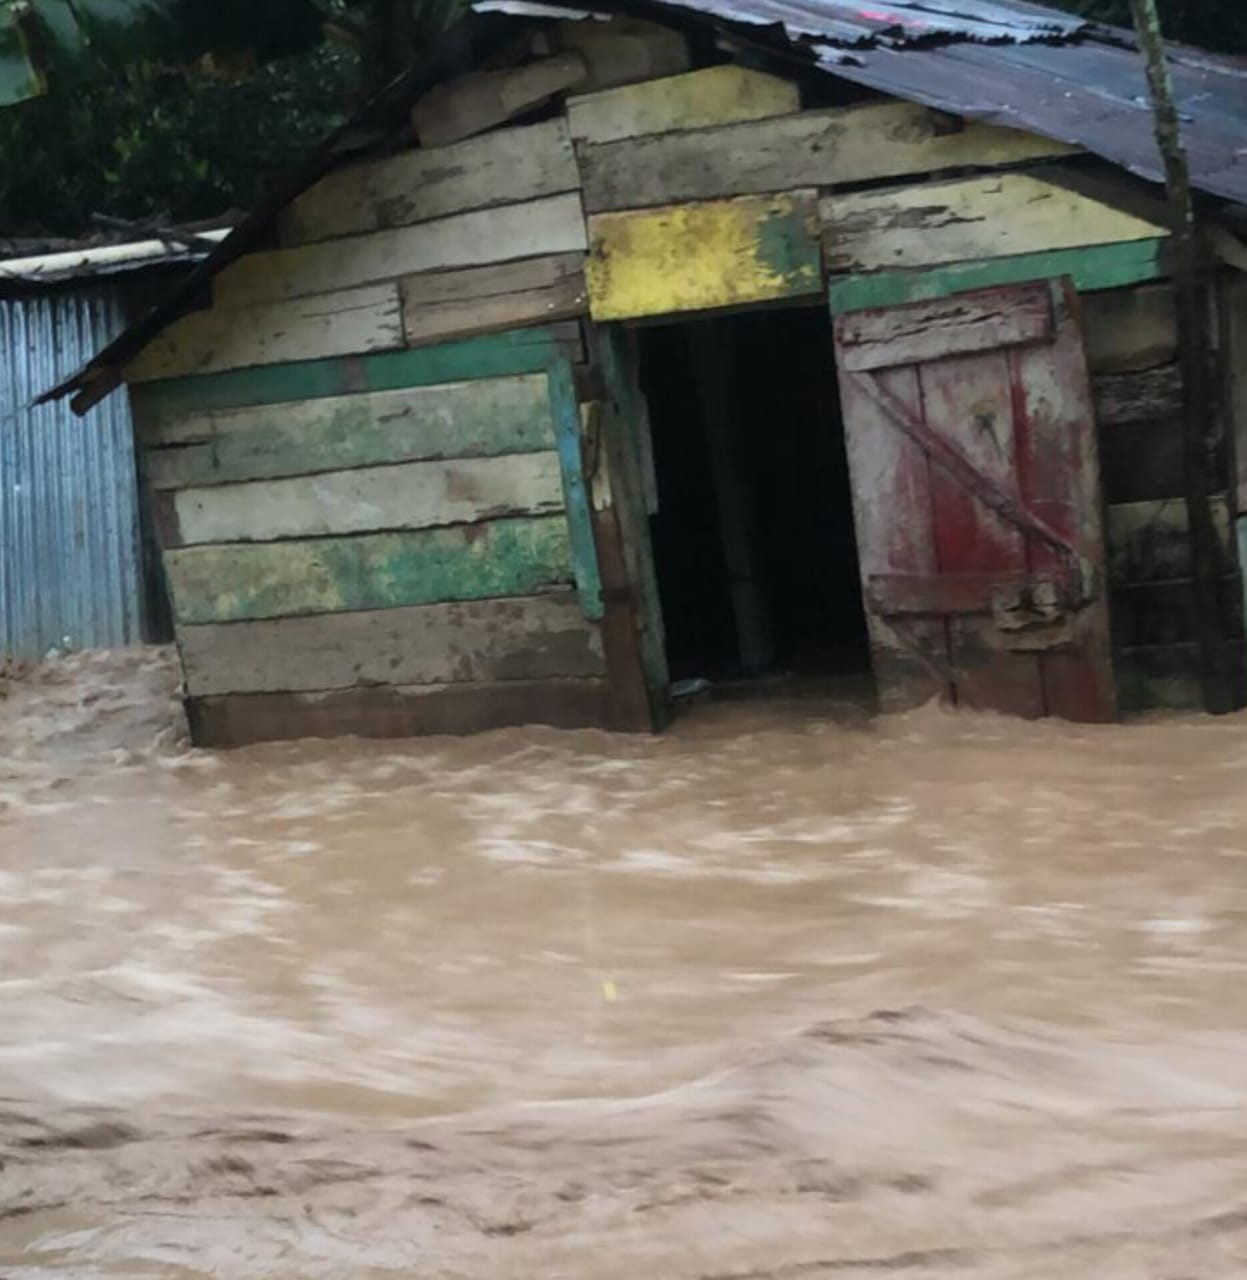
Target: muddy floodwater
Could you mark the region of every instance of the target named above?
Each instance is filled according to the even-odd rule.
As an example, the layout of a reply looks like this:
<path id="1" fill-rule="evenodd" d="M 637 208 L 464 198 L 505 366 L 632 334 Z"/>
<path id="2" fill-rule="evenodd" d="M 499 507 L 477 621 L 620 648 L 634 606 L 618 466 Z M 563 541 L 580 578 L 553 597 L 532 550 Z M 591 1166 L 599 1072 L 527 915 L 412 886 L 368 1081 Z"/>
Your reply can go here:
<path id="1" fill-rule="evenodd" d="M 1108 728 L 1031 724 L 932 708 L 880 720 L 835 697 L 700 706 L 660 740 L 534 729 L 405 743 L 307 742 L 212 754 L 185 747 L 166 653 L 67 658 L 0 678 L 0 1276 L 12 1280 L 58 1277 L 354 1277 L 742 1280 L 899 1275 L 909 1280 L 1206 1280 L 1247 1270 L 1247 719 L 1174 718 Z"/>

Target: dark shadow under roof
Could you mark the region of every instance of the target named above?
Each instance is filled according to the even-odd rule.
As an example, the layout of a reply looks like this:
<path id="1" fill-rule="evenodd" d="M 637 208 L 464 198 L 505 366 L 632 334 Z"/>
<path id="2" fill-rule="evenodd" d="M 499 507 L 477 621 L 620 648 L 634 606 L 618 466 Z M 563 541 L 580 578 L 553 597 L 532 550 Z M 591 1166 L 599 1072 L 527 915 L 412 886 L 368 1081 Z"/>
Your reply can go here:
<path id="1" fill-rule="evenodd" d="M 1028 131 L 1079 146 L 1143 178 L 1159 182 L 1163 177 L 1141 59 L 1131 33 L 1020 0 L 877 0 L 604 0 L 591 6 L 595 14 L 627 13 L 682 26 L 704 26 L 882 93 L 956 114 Z M 464 70 L 500 42 L 507 15 L 588 17 L 584 7 L 555 0 L 477 0 L 476 12 L 453 28 L 445 43 L 326 143 L 158 308 L 122 335 L 76 375 L 44 395 L 43 400 L 75 395 L 74 409 L 83 412 L 119 383 L 120 369 L 160 331 L 189 310 L 215 274 L 261 241 L 281 208 L 322 176 L 345 153 L 360 130 L 381 125 L 433 83 Z M 1169 46 L 1194 188 L 1208 195 L 1247 206 L 1247 61 L 1212 55 L 1184 46 Z"/>

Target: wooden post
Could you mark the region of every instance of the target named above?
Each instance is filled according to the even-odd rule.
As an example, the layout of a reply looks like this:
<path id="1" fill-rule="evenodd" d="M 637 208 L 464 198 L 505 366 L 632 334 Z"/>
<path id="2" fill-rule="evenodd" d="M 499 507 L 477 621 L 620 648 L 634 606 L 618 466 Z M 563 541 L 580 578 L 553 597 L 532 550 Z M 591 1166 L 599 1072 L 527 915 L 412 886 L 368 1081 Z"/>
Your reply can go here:
<path id="1" fill-rule="evenodd" d="M 1233 685 L 1219 583 L 1222 569 L 1220 547 L 1210 501 L 1212 487 L 1209 457 L 1214 415 L 1207 365 L 1208 331 L 1202 279 L 1202 255 L 1187 160 L 1156 0 L 1130 0 L 1153 106 L 1156 137 L 1165 168 L 1172 236 L 1173 266 L 1184 395 L 1183 434 L 1184 485 L 1195 586 L 1201 680 L 1206 710 L 1223 715 L 1233 708 Z"/>

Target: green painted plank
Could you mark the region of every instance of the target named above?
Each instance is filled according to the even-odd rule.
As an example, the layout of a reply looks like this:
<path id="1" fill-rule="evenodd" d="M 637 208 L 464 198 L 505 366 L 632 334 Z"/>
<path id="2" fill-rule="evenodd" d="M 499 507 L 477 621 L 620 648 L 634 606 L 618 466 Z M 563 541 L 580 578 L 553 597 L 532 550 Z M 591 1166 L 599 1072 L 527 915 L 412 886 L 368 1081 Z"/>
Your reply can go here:
<path id="1" fill-rule="evenodd" d="M 588 619 L 599 620 L 603 616 L 604 606 L 590 504 L 582 465 L 580 408 L 575 390 L 570 362 L 564 356 L 556 360 L 549 372 L 549 395 L 556 425 L 556 440 L 561 466 L 564 499 L 576 582 L 584 614 Z"/>
<path id="2" fill-rule="evenodd" d="M 131 394 L 137 415 L 144 425 L 196 412 L 282 403 L 369 391 L 383 391 L 546 370 L 563 349 L 556 334 L 547 327 L 509 331 L 412 350 L 271 365 L 134 385 Z"/>
<path id="3" fill-rule="evenodd" d="M 568 521 L 563 515 L 498 521 L 481 525 L 272 543 L 199 546 L 166 552 L 164 557 L 178 623 L 203 623 L 376 609 L 449 601 L 526 595 L 573 580 Z"/>
<path id="4" fill-rule="evenodd" d="M 1118 288 L 1165 277 L 1164 239 L 1149 239 L 1096 247 L 1062 250 L 954 264 L 923 270 L 869 273 L 836 280 L 830 285 L 830 303 L 833 314 L 888 307 L 936 299 L 976 289 L 1070 276 L 1081 292 Z"/>
<path id="5" fill-rule="evenodd" d="M 543 451 L 555 447 L 555 428 L 546 376 L 536 373 L 392 391 L 194 414 L 142 431 L 149 448 L 146 467 L 153 486 L 163 489 L 278 478 L 384 464 L 451 458 L 485 457 Z"/>

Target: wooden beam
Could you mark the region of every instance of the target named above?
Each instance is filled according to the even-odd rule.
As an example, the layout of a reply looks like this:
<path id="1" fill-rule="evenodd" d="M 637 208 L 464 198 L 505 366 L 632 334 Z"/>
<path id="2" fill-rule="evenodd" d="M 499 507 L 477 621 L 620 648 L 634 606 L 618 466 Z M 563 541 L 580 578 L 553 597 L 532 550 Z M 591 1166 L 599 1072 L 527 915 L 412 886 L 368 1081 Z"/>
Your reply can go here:
<path id="1" fill-rule="evenodd" d="M 310 693 L 262 693 L 188 699 L 186 705 L 193 743 L 202 747 L 229 748 L 267 741 L 348 735 L 371 738 L 395 738 L 425 735 L 460 735 L 516 725 L 543 724 L 561 728 L 610 727 L 608 689 L 605 680 L 590 678 L 406 687 L 390 686 Z"/>
<path id="2" fill-rule="evenodd" d="M 605 669 L 598 629 L 584 618 L 573 592 L 563 592 L 547 596 L 432 605 L 298 618 L 180 627 L 178 642 L 189 696 L 197 697 L 225 694 L 346 688 L 365 685 L 415 685 L 601 675 Z"/>
<path id="3" fill-rule="evenodd" d="M 1008 174 L 824 197 L 819 207 L 827 266 L 833 274 L 932 266 L 1137 241 L 1155 241 L 1167 235 L 1164 226 L 1109 206 L 1059 184 L 1028 174 Z"/>
<path id="4" fill-rule="evenodd" d="M 562 254 L 510 263 L 405 277 L 401 283 L 404 329 L 408 344 L 412 346 L 529 324 L 536 324 L 588 314 L 588 298 L 583 275 L 584 254 Z"/>
<path id="5" fill-rule="evenodd" d="M 213 298 L 216 306 L 235 308 L 392 279 L 415 273 L 586 250 L 587 244 L 579 196 L 573 192 L 523 203 L 477 210 L 415 225 L 299 247 L 247 255 L 224 270 L 213 282 Z"/>
<path id="6" fill-rule="evenodd" d="M 285 247 L 420 223 L 471 210 L 533 200 L 579 189 L 579 175 L 565 121 L 561 118 L 536 125 L 506 129 L 446 147 L 407 150 L 334 171 L 295 200 L 280 216 L 280 240 Z"/>
<path id="7" fill-rule="evenodd" d="M 790 81 L 733 64 L 726 64 L 570 99 L 567 105 L 568 130 L 574 139 L 592 145 L 629 138 L 781 116 L 798 112 L 800 104 L 798 87 Z"/>
<path id="8" fill-rule="evenodd" d="M 591 253 L 585 269 L 591 313 L 595 320 L 614 320 L 701 310 L 817 293 L 821 288 L 814 191 L 799 191 L 771 197 L 750 197 L 657 209 L 594 215 L 589 222 Z"/>
<path id="9" fill-rule="evenodd" d="M 588 70 L 585 59 L 576 51 L 567 51 L 526 65 L 496 70 L 475 71 L 435 87 L 416 102 L 411 111 L 412 124 L 423 147 L 442 147 L 482 133 L 535 107 L 586 79 Z"/>
<path id="10" fill-rule="evenodd" d="M 171 379 L 134 386 L 131 393 L 139 419 L 150 425 L 199 412 L 293 402 L 360 392 L 392 390 L 547 370 L 572 337 L 579 346 L 579 330 L 566 334 L 556 325 L 483 336 L 421 349 L 350 358 L 298 362 L 192 377 Z"/>
<path id="11" fill-rule="evenodd" d="M 874 272 L 833 280 L 830 286 L 830 305 L 834 314 L 890 307 L 951 296 L 980 289 L 1070 276 L 1078 290 L 1118 290 L 1136 282 L 1153 280 L 1164 274 L 1164 239 L 1154 239 L 1083 248 L 1014 255 L 924 269 Z M 1112 354 L 1123 345 L 1137 344 L 1139 340 L 1128 332 L 1111 337 L 1087 318 L 1088 343 L 1098 354 L 1100 365 L 1123 357 Z"/>
<path id="12" fill-rule="evenodd" d="M 973 167 L 992 168 L 1069 154 L 1073 149 L 1030 134 L 957 120 L 912 104 L 896 102 L 807 112 L 777 118 L 577 147 L 587 211 L 596 212 L 815 186 L 845 187 L 884 179 Z"/>
<path id="13" fill-rule="evenodd" d="M 423 461 L 176 491 L 172 503 L 180 545 L 271 541 L 290 538 L 311 538 L 384 530 L 410 530 L 458 524 L 473 524 L 502 516 L 550 514 L 564 510 L 559 457 L 553 451 L 497 457 Z"/>
<path id="14" fill-rule="evenodd" d="M 573 581 L 571 550 L 566 518 L 561 515 L 503 520 L 478 525 L 275 543 L 197 546 L 164 553 L 177 623 L 205 623 L 331 613 L 531 594 Z"/>
<path id="15" fill-rule="evenodd" d="M 545 373 L 517 376 L 198 413 L 157 423 L 141 429 L 149 482 L 159 490 L 277 478 L 428 459 L 486 457 L 553 449 L 554 426 Z"/>
<path id="16" fill-rule="evenodd" d="M 125 379 L 133 383 L 309 359 L 361 354 L 402 348 L 404 337 L 398 286 L 392 283 L 349 289 L 289 301 L 264 304 L 241 312 L 213 309 L 189 313 L 159 334 L 125 370 Z"/>
<path id="17" fill-rule="evenodd" d="M 1178 365 L 1172 364 L 1136 373 L 1097 376 L 1093 383 L 1097 421 L 1100 427 L 1162 419 L 1171 421 L 1177 436 L 1181 435 L 1180 423 L 1183 407 L 1182 371 Z"/>

